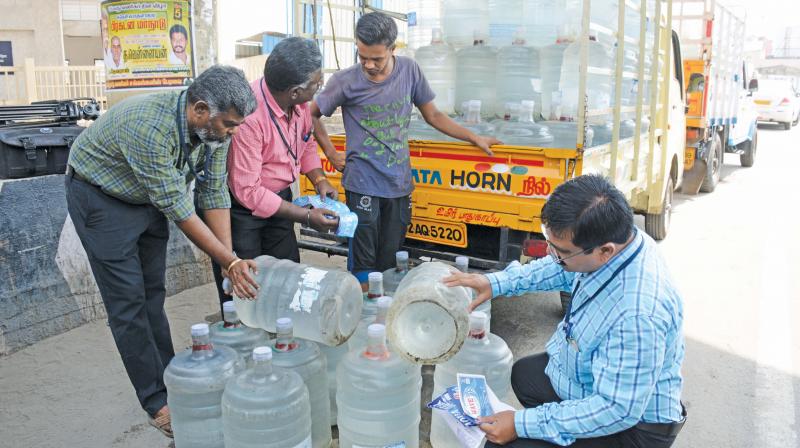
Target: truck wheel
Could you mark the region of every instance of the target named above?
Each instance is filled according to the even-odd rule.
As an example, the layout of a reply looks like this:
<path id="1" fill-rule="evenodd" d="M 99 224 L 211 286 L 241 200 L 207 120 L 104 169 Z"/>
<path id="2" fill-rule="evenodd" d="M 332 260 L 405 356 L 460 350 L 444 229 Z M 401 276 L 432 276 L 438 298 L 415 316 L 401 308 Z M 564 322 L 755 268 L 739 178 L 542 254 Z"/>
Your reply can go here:
<path id="1" fill-rule="evenodd" d="M 754 164 L 754 160 L 756 155 L 757 149 L 757 131 L 753 134 L 753 139 L 746 142 L 742 143 L 742 151 L 743 151 L 740 155 L 740 163 L 742 167 L 752 167 Z"/>
<path id="2" fill-rule="evenodd" d="M 719 134 L 715 133 L 712 139 L 712 144 L 707 165 L 707 170 L 705 178 L 700 188 L 700 192 L 713 192 L 719 182 L 723 161 L 723 151 L 722 144 L 720 140 Z"/>
<path id="3" fill-rule="evenodd" d="M 663 240 L 667 235 L 670 226 L 674 188 L 672 177 L 668 176 L 666 184 L 666 189 L 661 212 L 657 214 L 645 214 L 645 227 L 646 233 L 656 240 Z"/>
<path id="4" fill-rule="evenodd" d="M 560 298 L 562 310 L 562 314 L 566 315 L 569 309 L 572 299 L 571 293 L 570 292 L 560 291 Z"/>

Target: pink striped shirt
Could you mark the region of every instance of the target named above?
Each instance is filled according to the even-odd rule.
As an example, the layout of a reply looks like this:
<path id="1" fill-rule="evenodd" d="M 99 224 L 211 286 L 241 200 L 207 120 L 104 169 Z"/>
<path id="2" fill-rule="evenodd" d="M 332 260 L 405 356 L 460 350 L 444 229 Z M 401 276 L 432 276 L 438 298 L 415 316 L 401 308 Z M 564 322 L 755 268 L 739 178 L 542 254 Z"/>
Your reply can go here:
<path id="1" fill-rule="evenodd" d="M 282 200 L 276 193 L 288 187 L 299 175 L 322 167 L 316 142 L 311 133 L 313 128 L 309 104 L 295 106 L 290 120 L 272 96 L 263 78 L 250 84 L 258 103 L 257 110 L 246 118 L 232 139 L 228 157 L 228 182 L 231 192 L 238 202 L 251 211 L 254 216 L 266 218 L 275 214 L 279 208 Z M 297 158 L 293 157 L 271 119 L 267 106 L 271 109 L 286 139 Z"/>

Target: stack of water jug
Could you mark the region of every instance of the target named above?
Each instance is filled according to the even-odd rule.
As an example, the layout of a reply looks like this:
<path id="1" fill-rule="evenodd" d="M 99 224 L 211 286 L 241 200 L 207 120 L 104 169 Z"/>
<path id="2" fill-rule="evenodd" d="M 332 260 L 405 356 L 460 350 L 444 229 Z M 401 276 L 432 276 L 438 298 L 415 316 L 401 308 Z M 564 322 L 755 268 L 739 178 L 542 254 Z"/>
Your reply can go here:
<path id="1" fill-rule="evenodd" d="M 436 96 L 435 104 L 441 111 L 456 116 L 456 120 L 480 135 L 494 136 L 507 144 L 522 146 L 574 148 L 577 141 L 580 47 L 583 0 L 409 0 L 409 46 Z M 587 114 L 586 147 L 607 144 L 612 140 L 615 87 L 616 48 L 620 39 L 624 40 L 624 46 L 620 103 L 622 107 L 619 139 L 631 137 L 635 134 L 635 106 L 641 88 L 645 106 L 649 101 L 649 85 L 654 28 L 648 18 L 645 30 L 644 72 L 640 83 L 639 64 L 640 12 L 629 5 L 646 6 L 648 17 L 653 17 L 656 0 L 627 1 L 624 28 L 617 34 L 619 0 L 593 0 L 591 4 L 586 83 Z M 453 141 L 428 125 L 416 115 L 410 124 L 409 139 Z M 647 133 L 649 108 L 644 108 L 640 132 Z"/>
<path id="2" fill-rule="evenodd" d="M 457 372 L 483 374 L 499 398 L 509 397 L 512 355 L 504 341 L 489 332 L 488 305 L 468 315 L 467 308 L 473 297 L 471 290 L 462 287 L 450 288 L 442 284 L 443 277 L 468 270 L 468 259 L 460 256 L 453 265 L 430 261 L 410 270 L 408 252 L 396 253 L 397 266 L 382 273 L 374 272 L 369 275 L 369 291 L 364 295 L 357 280 L 350 273 L 319 268 L 264 256 L 257 258 L 259 291 L 256 301 L 237 298 L 223 305 L 223 321 L 210 325 L 202 323 L 191 326 L 192 348 L 177 354 L 164 371 L 176 447 L 214 447 L 327 448 L 332 445 L 332 425 L 338 425 L 339 447 L 418 447 L 422 398 L 420 365 L 435 362 L 434 395 L 455 384 Z M 437 415 L 433 416 L 431 438 L 434 447 L 458 447 L 458 441 Z"/>

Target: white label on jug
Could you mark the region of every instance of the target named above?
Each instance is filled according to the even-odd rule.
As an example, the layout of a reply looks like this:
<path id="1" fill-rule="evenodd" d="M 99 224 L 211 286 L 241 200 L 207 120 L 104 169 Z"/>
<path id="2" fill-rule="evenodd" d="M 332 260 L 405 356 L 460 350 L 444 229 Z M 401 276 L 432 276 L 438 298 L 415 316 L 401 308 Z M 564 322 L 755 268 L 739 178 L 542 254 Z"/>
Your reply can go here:
<path id="1" fill-rule="evenodd" d="M 352 448 L 406 448 L 406 445 L 404 441 L 399 441 L 401 442 L 397 442 L 391 443 L 387 445 L 362 445 L 354 444 L 353 443 Z"/>
<path id="2" fill-rule="evenodd" d="M 310 434 L 305 440 L 298 444 L 291 448 L 312 448 L 311 438 Z"/>
<path id="3" fill-rule="evenodd" d="M 314 303 L 317 299 L 321 288 L 320 284 L 326 275 L 327 271 L 310 267 L 306 267 L 301 277 L 301 279 L 292 301 L 288 307 L 294 311 L 303 311 L 310 314 Z"/>

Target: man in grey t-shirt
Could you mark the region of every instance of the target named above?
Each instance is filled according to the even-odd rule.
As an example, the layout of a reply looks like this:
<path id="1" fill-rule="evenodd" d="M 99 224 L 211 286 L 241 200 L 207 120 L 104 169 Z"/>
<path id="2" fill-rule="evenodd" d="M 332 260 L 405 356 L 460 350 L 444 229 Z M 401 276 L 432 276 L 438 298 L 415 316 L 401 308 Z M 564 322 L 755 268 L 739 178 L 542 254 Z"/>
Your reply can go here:
<path id="1" fill-rule="evenodd" d="M 417 107 L 430 125 L 449 136 L 470 142 L 491 156 L 490 145 L 501 143 L 494 138 L 479 136 L 457 124 L 433 104 L 434 95 L 418 65 L 411 59 L 392 55 L 398 30 L 393 20 L 385 14 L 375 12 L 363 15 L 356 25 L 356 41 L 360 63 L 335 73 L 311 106 L 312 117 L 331 116 L 338 107 L 342 107 L 346 136 L 346 152 L 342 183 L 346 192 L 347 205 L 359 216 L 359 224 L 350 245 L 348 268 L 364 286 L 369 272 L 385 270 L 395 265 L 395 253 L 401 246 L 411 218 L 410 194 L 413 190 L 408 142 L 408 127 L 413 107 Z M 335 150 L 322 126 L 316 126 L 316 138 L 327 154 L 334 154 Z M 334 160 L 334 164 L 340 169 L 341 161 Z"/>

